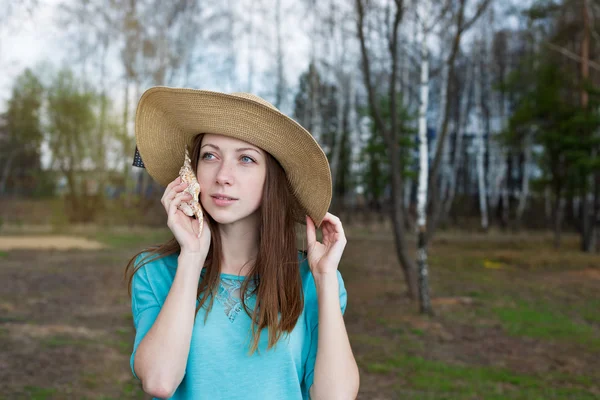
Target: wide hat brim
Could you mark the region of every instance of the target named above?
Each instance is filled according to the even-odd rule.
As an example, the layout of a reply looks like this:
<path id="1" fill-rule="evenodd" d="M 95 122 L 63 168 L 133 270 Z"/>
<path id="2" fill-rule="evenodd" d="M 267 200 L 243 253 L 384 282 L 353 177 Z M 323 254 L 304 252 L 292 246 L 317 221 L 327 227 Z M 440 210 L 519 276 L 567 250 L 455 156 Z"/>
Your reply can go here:
<path id="1" fill-rule="evenodd" d="M 245 141 L 261 148 L 276 158 L 285 171 L 290 188 L 298 203 L 297 209 L 293 210 L 295 218 L 299 223 L 305 223 L 304 214 L 309 215 L 316 225 L 320 225 L 330 206 L 332 193 L 331 173 L 326 155 L 311 134 L 296 122 L 259 97 L 244 93 L 228 94 L 203 90 L 159 86 L 151 88 L 144 92 L 138 104 L 135 121 L 136 144 L 146 169 L 152 178 L 162 186 L 166 186 L 177 177 L 183 163 L 186 146 L 191 146 L 193 138 L 200 133 L 214 133 Z"/>

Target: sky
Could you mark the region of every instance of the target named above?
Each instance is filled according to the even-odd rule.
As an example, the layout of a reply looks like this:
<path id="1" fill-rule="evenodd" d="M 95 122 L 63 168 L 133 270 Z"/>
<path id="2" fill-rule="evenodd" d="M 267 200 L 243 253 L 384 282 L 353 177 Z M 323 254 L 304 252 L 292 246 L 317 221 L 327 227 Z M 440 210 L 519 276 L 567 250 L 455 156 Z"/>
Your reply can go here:
<path id="1" fill-rule="evenodd" d="M 39 0 L 32 12 L 23 7 L 13 6 L 8 23 L 0 25 L 0 110 L 6 109 L 6 103 L 10 96 L 15 79 L 27 67 L 34 69 L 42 63 L 49 63 L 54 68 L 59 68 L 70 60 L 68 51 L 74 47 L 72 43 L 65 42 L 68 38 L 57 22 L 58 14 L 58 6 L 62 3 L 69 3 L 77 0 Z M 237 86 L 232 86 L 226 75 L 203 68 L 194 76 L 194 83 L 190 87 L 229 92 L 248 90 L 248 61 L 251 57 L 254 67 L 254 77 L 253 92 L 266 97 L 270 102 L 270 89 L 265 88 L 262 74 L 273 66 L 266 52 L 257 51 L 249 56 L 246 38 L 242 35 L 236 40 L 237 59 L 236 72 L 238 79 Z M 284 72 L 290 95 L 281 110 L 289 114 L 292 112 L 293 98 L 299 75 L 308 68 L 308 53 L 310 44 L 301 28 L 295 24 L 282 22 L 282 31 L 285 42 L 285 65 Z M 117 49 L 113 47 L 113 53 L 109 55 L 109 64 L 116 67 L 109 67 L 109 85 L 116 87 L 112 92 L 113 102 L 117 109 L 122 101 L 122 71 Z M 236 4 L 240 13 L 244 12 L 250 0 L 239 0 Z M 0 20 L 4 20 L 6 12 L 0 11 Z M 265 43 L 266 47 L 274 51 L 272 44 Z M 293 13 L 288 13 L 289 18 L 294 18 Z M 44 156 L 43 165 L 49 158 Z M 138 101 L 132 97 L 131 101 Z M 274 29 L 268 32 L 274 33 Z M 45 148 L 42 153 L 46 154 Z"/>
<path id="2" fill-rule="evenodd" d="M 9 24 L 0 25 L 0 110 L 5 109 L 15 78 L 27 67 L 34 67 L 41 62 L 49 62 L 55 67 L 59 67 L 69 60 L 68 55 L 69 44 L 57 24 L 57 8 L 60 3 L 69 3 L 76 0 L 38 0 L 38 4 L 31 13 L 23 7 L 13 6 L 13 14 Z M 284 8 L 282 25 L 284 40 L 286 82 L 290 93 L 281 110 L 290 115 L 293 111 L 293 95 L 296 89 L 299 75 L 307 69 L 309 60 L 310 46 L 306 25 L 297 23 L 303 19 L 297 0 L 283 0 Z M 247 40 L 242 31 L 236 41 L 238 87 L 232 87 L 224 76 L 204 68 L 195 80 L 193 87 L 211 90 L 232 91 L 246 91 L 248 87 L 247 80 L 249 58 Z M 272 56 L 263 51 L 256 51 L 252 55 L 255 72 L 255 82 L 252 90 L 257 94 L 265 96 L 269 100 L 273 101 L 260 74 L 273 67 Z M 108 65 L 115 65 L 109 73 L 112 77 L 110 85 L 114 83 L 113 97 L 116 108 L 122 100 L 120 75 L 122 74 L 116 48 L 112 56 L 115 60 Z M 256 0 L 236 0 L 236 8 L 241 15 L 249 9 L 248 3 Z M 440 50 L 439 44 L 434 37 L 430 37 L 430 49 L 434 55 Z M 267 29 L 274 24 L 273 16 L 261 15 L 267 24 L 263 29 Z M 268 43 L 268 38 L 264 46 L 274 52 L 275 43 Z M 464 42 L 468 42 L 470 38 L 465 36 Z M 4 15 L 0 12 L 0 18 Z"/>
<path id="3" fill-rule="evenodd" d="M 14 80 L 26 67 L 32 67 L 41 62 L 49 62 L 56 67 L 60 67 L 66 58 L 66 49 L 68 44 L 62 43 L 65 39 L 61 33 L 56 21 L 57 15 L 57 6 L 61 3 L 68 3 L 73 0 L 39 0 L 39 4 L 32 13 L 21 7 L 13 7 L 9 25 L 0 25 L 0 105 L 4 105 L 9 97 Z M 299 76 L 308 66 L 308 51 L 309 43 L 306 37 L 298 27 L 284 22 L 283 27 L 283 36 L 287 39 L 285 43 L 286 81 L 290 87 L 295 87 Z M 245 80 L 248 74 L 247 70 L 248 51 L 242 37 L 238 46 L 239 51 L 237 55 L 239 64 L 236 71 L 240 80 L 239 87 L 232 87 L 225 79 L 203 76 L 198 79 L 199 84 L 193 86 L 211 90 L 234 91 L 247 90 L 248 86 Z M 261 91 L 259 84 L 260 73 L 270 66 L 269 60 L 265 60 L 265 54 L 253 54 L 254 59 L 255 77 L 256 82 L 253 86 L 253 91 Z M 116 76 L 120 75 L 120 71 L 113 71 Z"/>
<path id="4" fill-rule="evenodd" d="M 30 16 L 26 10 L 17 7 L 9 23 L 0 26 L 0 102 L 4 105 L 10 94 L 14 80 L 26 67 L 32 67 L 37 63 L 43 60 L 51 60 L 58 63 L 62 62 L 63 55 L 58 41 L 55 39 L 59 34 L 54 20 L 56 7 L 60 0 L 40 0 L 40 4 Z"/>

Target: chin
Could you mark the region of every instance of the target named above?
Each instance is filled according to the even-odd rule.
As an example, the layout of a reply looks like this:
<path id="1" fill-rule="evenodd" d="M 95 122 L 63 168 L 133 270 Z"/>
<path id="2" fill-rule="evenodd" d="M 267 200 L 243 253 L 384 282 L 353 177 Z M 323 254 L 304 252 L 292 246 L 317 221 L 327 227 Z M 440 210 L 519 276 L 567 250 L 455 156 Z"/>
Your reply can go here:
<path id="1" fill-rule="evenodd" d="M 213 220 L 219 224 L 223 225 L 230 224 L 238 222 L 245 220 L 250 220 L 254 218 L 258 220 L 258 214 L 257 212 L 246 214 L 231 213 L 226 211 L 216 210 L 216 212 L 212 211 L 204 210 L 205 214 L 209 214 Z"/>

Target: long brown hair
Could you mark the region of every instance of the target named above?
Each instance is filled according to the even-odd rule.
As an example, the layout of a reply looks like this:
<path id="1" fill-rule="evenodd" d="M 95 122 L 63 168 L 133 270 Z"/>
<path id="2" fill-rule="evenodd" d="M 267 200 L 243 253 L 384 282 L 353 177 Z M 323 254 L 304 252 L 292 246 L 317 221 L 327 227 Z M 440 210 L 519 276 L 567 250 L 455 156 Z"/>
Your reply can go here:
<path id="1" fill-rule="evenodd" d="M 243 281 L 240 297 L 244 310 L 252 318 L 252 332 L 253 342 L 250 349 L 250 355 L 257 351 L 261 332 L 264 328 L 268 328 L 268 349 L 272 348 L 283 335 L 292 331 L 304 307 L 304 303 L 296 243 L 295 221 L 293 213 L 297 206 L 297 202 L 290 189 L 284 170 L 275 158 L 266 152 L 266 175 L 261 204 L 259 208 L 259 251 L 250 272 Z M 197 296 L 199 302 L 195 316 L 210 298 L 206 309 L 205 322 L 219 288 L 220 279 L 222 246 L 218 223 L 206 212 L 203 216 L 208 219 L 211 232 L 211 245 L 204 266 L 206 272 L 198 287 Z M 125 278 L 128 282 L 128 291 L 130 298 L 133 277 L 136 271 L 148 262 L 180 252 L 180 245 L 174 237 L 164 244 L 153 246 L 134 255 L 125 267 Z M 197 170 L 201 144 L 204 134 L 199 134 L 194 139 L 190 156 L 194 170 Z M 244 293 L 256 294 L 256 304 L 253 311 L 246 304 Z M 138 265 L 133 266 L 137 255 L 147 252 Z M 203 295 L 210 292 L 211 296 Z"/>

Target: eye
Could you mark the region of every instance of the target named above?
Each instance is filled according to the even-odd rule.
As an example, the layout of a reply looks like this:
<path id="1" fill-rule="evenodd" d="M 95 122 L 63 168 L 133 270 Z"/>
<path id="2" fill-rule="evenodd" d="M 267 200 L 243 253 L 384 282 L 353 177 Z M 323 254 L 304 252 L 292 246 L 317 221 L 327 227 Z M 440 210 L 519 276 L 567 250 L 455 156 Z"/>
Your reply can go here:
<path id="1" fill-rule="evenodd" d="M 201 159 L 208 159 L 205 157 L 209 156 L 213 156 L 213 154 L 208 152 L 205 153 L 201 155 Z"/>
<path id="2" fill-rule="evenodd" d="M 248 162 L 245 163 L 250 163 L 250 162 L 254 163 L 255 161 L 255 160 L 248 156 L 242 156 L 242 159 L 246 159 L 250 161 Z"/>

